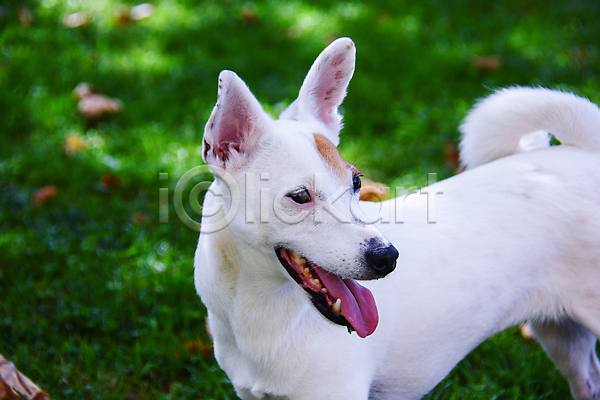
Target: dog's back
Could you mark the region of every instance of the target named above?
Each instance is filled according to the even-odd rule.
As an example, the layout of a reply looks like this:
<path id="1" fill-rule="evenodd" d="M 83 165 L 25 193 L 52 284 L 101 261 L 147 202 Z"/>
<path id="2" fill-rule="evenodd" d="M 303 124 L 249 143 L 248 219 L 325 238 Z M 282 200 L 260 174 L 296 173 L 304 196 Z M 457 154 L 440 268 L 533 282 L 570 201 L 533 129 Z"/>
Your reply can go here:
<path id="1" fill-rule="evenodd" d="M 600 333 L 600 205 L 600 111 L 595 104 L 572 94 L 537 88 L 513 88 L 502 90 L 480 102 L 468 116 L 462 126 L 461 159 L 469 171 L 398 200 L 386 203 L 402 208 L 402 225 L 380 224 L 379 228 L 398 248 L 401 253 L 398 270 L 384 281 L 374 283 L 375 298 L 386 300 L 381 306 L 381 329 L 397 330 L 399 337 L 390 346 L 390 359 L 402 359 L 374 385 L 373 399 L 415 399 L 426 393 L 465 355 L 488 336 L 521 321 L 530 319 L 538 340 L 569 380 L 575 399 L 600 399 L 600 366 L 595 352 L 596 338 Z M 428 224 L 428 197 L 439 192 L 435 212 L 438 220 Z M 549 133 L 554 134 L 564 145 L 549 148 Z M 391 329 L 384 323 L 393 320 Z M 540 150 L 518 155 L 526 150 Z"/>

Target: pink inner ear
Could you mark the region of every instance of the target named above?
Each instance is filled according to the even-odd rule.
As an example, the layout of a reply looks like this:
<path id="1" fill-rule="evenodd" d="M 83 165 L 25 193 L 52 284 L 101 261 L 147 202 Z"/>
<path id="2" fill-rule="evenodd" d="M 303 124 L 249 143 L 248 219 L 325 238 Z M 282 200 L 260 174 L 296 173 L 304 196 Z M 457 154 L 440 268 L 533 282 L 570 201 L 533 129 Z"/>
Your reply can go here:
<path id="1" fill-rule="evenodd" d="M 310 71 L 301 90 L 301 98 L 305 103 L 314 115 L 327 124 L 333 124 L 339 122 L 340 118 L 337 113 L 337 108 L 342 102 L 345 96 L 348 83 L 352 76 L 354 68 L 354 53 L 352 44 L 340 47 L 341 42 L 335 42 L 331 46 L 322 53 L 313 66 Z"/>
<path id="2" fill-rule="evenodd" d="M 229 76 L 223 86 L 218 104 L 213 112 L 212 121 L 206 134 L 209 138 L 209 146 L 205 146 L 205 151 L 224 162 L 229 159 L 233 150 L 239 153 L 245 153 L 250 151 L 260 134 L 257 124 L 264 112 L 257 101 L 239 78 Z"/>
<path id="3" fill-rule="evenodd" d="M 214 139 L 213 154 L 223 161 L 227 161 L 231 150 L 234 149 L 239 152 L 244 138 L 244 131 L 248 132 L 250 129 L 248 118 L 244 113 L 243 107 L 238 107 L 233 106 L 229 107 L 224 107 L 226 110 L 221 109 L 222 112 L 212 128 L 215 134 Z"/>
<path id="4" fill-rule="evenodd" d="M 343 54 L 335 57 L 331 60 L 327 60 L 327 70 L 319 76 L 319 78 L 315 85 L 314 94 L 315 105 L 319 113 L 319 117 L 326 123 L 333 122 L 336 108 L 342 102 L 345 95 L 348 77 L 353 71 L 348 69 L 343 65 Z"/>

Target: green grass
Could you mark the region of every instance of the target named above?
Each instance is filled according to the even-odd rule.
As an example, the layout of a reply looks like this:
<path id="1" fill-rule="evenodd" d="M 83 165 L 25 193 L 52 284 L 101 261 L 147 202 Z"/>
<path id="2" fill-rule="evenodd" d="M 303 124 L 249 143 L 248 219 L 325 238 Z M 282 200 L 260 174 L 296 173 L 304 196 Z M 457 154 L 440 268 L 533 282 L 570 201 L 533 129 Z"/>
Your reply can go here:
<path id="1" fill-rule="evenodd" d="M 216 99 L 216 78 L 222 68 L 237 71 L 269 111 L 277 113 L 293 100 L 304 76 L 318 53 L 336 36 L 351 36 L 358 47 L 357 69 L 342 110 L 346 117 L 340 150 L 370 178 L 396 186 L 424 185 L 427 171 L 450 177 L 454 167 L 446 165 L 445 145 L 458 143 L 457 127 L 474 100 L 489 93 L 491 88 L 516 84 L 537 85 L 570 90 L 599 102 L 600 66 L 600 3 L 594 0 L 545 1 L 513 0 L 491 3 L 472 0 L 335 2 L 317 1 L 155 1 L 156 10 L 152 18 L 120 27 L 115 21 L 114 12 L 135 2 L 42 0 L 17 3 L 0 1 L 0 346 L 0 352 L 57 399 L 235 399 L 232 388 L 213 358 L 198 351 L 198 343 L 210 343 L 204 328 L 205 311 L 194 291 L 192 273 L 197 234 L 178 221 L 171 207 L 169 224 L 158 223 L 158 190 L 165 186 L 172 192 L 179 177 L 191 167 L 201 164 L 199 150 L 204 124 Z M 512 329 L 481 345 L 426 397 L 430 399 L 568 399 L 568 385 L 536 344 L 525 342 Z M 89 81 L 103 93 L 123 100 L 124 112 L 91 125 L 80 117 L 70 91 L 80 82 Z M 94 20 L 85 27 L 70 30 L 60 23 L 64 14 L 85 10 Z M 473 56 L 500 56 L 504 64 L 493 72 L 475 68 L 469 63 Z M 87 142 L 87 150 L 68 156 L 63 149 L 64 139 L 74 131 Z M 59 194 L 41 207 L 31 205 L 35 189 L 54 184 Z M 20 3 L 31 11 L 32 24 L 25 28 L 18 20 Z M 122 184 L 106 188 L 100 182 L 107 172 L 119 177 Z M 160 182 L 158 173 L 167 172 L 170 179 Z"/>

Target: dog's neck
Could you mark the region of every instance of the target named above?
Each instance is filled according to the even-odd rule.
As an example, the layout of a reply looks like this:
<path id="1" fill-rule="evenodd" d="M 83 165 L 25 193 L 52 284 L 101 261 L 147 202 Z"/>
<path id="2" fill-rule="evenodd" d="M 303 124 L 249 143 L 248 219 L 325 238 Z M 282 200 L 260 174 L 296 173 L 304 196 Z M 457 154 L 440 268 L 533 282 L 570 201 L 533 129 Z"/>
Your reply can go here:
<path id="1" fill-rule="evenodd" d="M 236 364 L 235 369 L 228 365 L 221 365 L 228 371 L 238 371 L 239 375 L 236 380 L 245 381 L 247 387 L 267 387 L 272 390 L 291 376 L 295 376 L 313 355 L 306 351 L 310 344 L 300 345 L 297 340 L 309 340 L 315 333 L 329 327 L 319 322 L 321 317 L 296 283 L 285 277 L 283 268 L 281 274 L 265 275 L 264 270 L 279 270 L 275 268 L 263 268 L 266 263 L 279 263 L 275 254 L 267 254 L 259 248 L 248 245 L 240 246 L 244 241 L 236 237 L 234 230 L 228 227 L 218 232 L 201 236 L 199 250 L 195 258 L 202 258 L 203 271 L 196 271 L 197 286 L 205 286 L 201 291 L 203 301 L 209 310 L 212 333 L 215 337 L 216 353 L 224 356 L 219 359 L 224 364 Z M 281 365 L 281 360 L 288 360 Z"/>
<path id="2" fill-rule="evenodd" d="M 265 268 L 260 267 L 270 263 L 279 263 L 274 251 L 270 254 L 265 252 L 260 246 L 254 246 L 243 239 L 236 237 L 234 230 L 228 227 L 217 232 L 200 236 L 201 249 L 207 249 L 206 253 L 200 250 L 196 257 L 211 257 L 208 263 L 203 263 L 202 267 L 210 270 L 202 271 L 202 275 L 210 275 L 212 287 L 208 290 L 219 291 L 219 304 L 207 304 L 210 310 L 218 314 L 223 318 L 232 319 L 239 305 L 246 309 L 251 302 L 254 307 L 263 311 L 260 315 L 265 315 L 266 324 L 269 320 L 268 316 L 281 310 L 281 298 L 285 297 L 287 301 L 286 305 L 293 304 L 295 309 L 288 313 L 296 315 L 290 321 L 297 318 L 297 313 L 309 304 L 302 291 L 297 288 L 294 282 L 286 278 L 282 266 L 281 273 L 265 274 Z M 282 325 L 282 321 L 278 320 L 277 325 Z M 236 323 L 239 318 L 235 315 Z"/>

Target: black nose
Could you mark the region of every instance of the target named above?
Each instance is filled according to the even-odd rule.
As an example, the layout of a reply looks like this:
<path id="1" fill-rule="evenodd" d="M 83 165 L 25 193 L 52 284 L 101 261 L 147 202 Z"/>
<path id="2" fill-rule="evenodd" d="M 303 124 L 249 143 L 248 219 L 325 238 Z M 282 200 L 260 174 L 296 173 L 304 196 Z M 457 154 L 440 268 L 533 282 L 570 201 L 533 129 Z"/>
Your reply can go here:
<path id="1" fill-rule="evenodd" d="M 390 246 L 370 249 L 366 252 L 365 256 L 369 266 L 376 270 L 380 274 L 384 276 L 388 274 L 394 270 L 396 266 L 396 261 L 399 255 L 399 253 L 393 245 L 388 245 Z"/>

